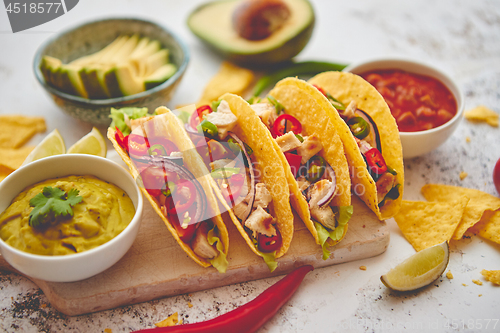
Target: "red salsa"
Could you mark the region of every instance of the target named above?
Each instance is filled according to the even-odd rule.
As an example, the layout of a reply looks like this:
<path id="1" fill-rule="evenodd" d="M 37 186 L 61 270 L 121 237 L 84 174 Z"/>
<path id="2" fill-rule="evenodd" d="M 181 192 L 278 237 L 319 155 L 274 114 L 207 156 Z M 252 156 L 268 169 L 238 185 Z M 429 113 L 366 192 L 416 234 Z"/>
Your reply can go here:
<path id="1" fill-rule="evenodd" d="M 390 70 L 377 70 L 367 72 L 361 75 L 366 80 L 375 87 L 384 98 L 388 105 L 396 121 L 401 132 L 413 132 L 426 130 L 440 126 L 452 119 L 457 111 L 457 104 L 453 95 L 445 85 L 439 81 L 431 77 L 407 72 L 400 70 L 388 69 Z"/>

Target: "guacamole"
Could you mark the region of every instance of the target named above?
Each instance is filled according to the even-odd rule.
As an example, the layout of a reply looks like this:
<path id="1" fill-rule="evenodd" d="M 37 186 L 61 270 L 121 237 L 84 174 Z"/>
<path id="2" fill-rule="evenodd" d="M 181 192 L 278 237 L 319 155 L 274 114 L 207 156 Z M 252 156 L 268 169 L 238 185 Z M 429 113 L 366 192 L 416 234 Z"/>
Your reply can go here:
<path id="1" fill-rule="evenodd" d="M 101 180 L 93 176 L 70 176 L 46 180 L 29 187 L 15 197 L 11 204 L 0 216 L 0 237 L 8 244 L 20 250 L 34 254 L 49 255 L 62 255 L 78 253 L 91 249 L 107 242 L 123 231 L 132 219 L 135 213 L 135 208 L 131 200 L 125 192 L 116 186 Z M 29 223 L 29 214 L 34 209 L 30 205 L 30 200 L 42 191 L 47 186 L 58 188 L 66 192 L 76 188 L 83 200 L 73 206 L 73 216 L 33 227 Z"/>

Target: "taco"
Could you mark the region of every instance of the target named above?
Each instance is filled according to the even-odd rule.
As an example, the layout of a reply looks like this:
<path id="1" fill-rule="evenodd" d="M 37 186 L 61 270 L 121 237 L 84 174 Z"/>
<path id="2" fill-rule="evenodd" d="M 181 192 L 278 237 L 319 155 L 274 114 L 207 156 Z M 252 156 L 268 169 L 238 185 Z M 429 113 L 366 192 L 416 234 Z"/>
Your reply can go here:
<path id="1" fill-rule="evenodd" d="M 337 129 L 343 143 L 350 169 L 354 193 L 360 197 L 377 216 L 381 220 L 391 218 L 398 212 L 401 205 L 404 182 L 404 170 L 401 144 L 397 125 L 384 99 L 373 86 L 359 76 L 351 73 L 341 72 L 323 72 L 307 81 L 318 89 L 309 88 L 310 92 L 328 113 L 329 117 Z"/>
<path id="2" fill-rule="evenodd" d="M 290 196 L 284 169 L 275 148 L 270 134 L 246 101 L 234 94 L 225 94 L 212 107 L 207 105 L 200 106 L 191 116 L 184 126 L 209 169 L 216 184 L 215 192 L 219 199 L 222 207 L 227 210 L 234 224 L 252 251 L 263 258 L 272 272 L 277 266 L 276 259 L 284 255 L 290 246 L 293 234 L 293 215 L 290 205 Z"/>
<path id="3" fill-rule="evenodd" d="M 348 223 L 353 213 L 351 202 L 350 177 L 342 143 L 335 129 L 328 116 L 314 98 L 307 92 L 308 83 L 295 78 L 288 78 L 278 83 L 269 93 L 267 100 L 251 105 L 252 109 L 258 114 L 274 139 L 272 143 L 283 165 L 290 189 L 292 205 L 316 241 L 323 248 L 323 259 L 328 259 L 329 255 L 328 247 L 334 245 L 342 240 L 346 234 Z"/>
<path id="4" fill-rule="evenodd" d="M 229 242 L 228 232 L 221 215 L 213 189 L 213 181 L 199 155 L 180 125 L 177 117 L 164 107 L 159 107 L 154 116 L 147 114 L 147 109 L 126 108 L 112 111 L 113 122 L 107 134 L 115 149 L 129 168 L 130 173 L 141 185 L 142 192 L 183 250 L 198 264 L 204 267 L 214 266 L 219 272 L 225 272 L 228 264 L 226 257 L 228 252 Z"/>

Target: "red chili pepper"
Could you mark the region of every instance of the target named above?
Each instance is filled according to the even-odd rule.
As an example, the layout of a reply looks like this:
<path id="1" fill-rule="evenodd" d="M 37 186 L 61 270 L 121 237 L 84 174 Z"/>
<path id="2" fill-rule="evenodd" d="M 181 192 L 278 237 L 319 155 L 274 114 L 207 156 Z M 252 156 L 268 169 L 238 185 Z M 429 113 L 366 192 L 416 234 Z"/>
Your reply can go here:
<path id="1" fill-rule="evenodd" d="M 382 155 L 378 149 L 374 148 L 372 148 L 365 153 L 365 157 L 370 171 L 375 173 L 377 175 L 381 175 L 387 171 L 387 166 L 385 161 Z"/>
<path id="2" fill-rule="evenodd" d="M 326 97 L 327 95 L 325 91 L 320 87 L 316 85 L 312 85 L 317 89 Z"/>
<path id="3" fill-rule="evenodd" d="M 149 147 L 153 148 L 153 146 L 157 145 L 161 145 L 165 151 L 166 155 L 170 155 L 171 153 L 175 151 L 179 151 L 175 143 L 163 137 L 158 137 L 154 136 L 152 137 L 148 137 L 147 139 L 149 146 Z"/>
<path id="4" fill-rule="evenodd" d="M 162 194 L 161 190 L 167 181 L 164 169 L 161 167 L 152 165 L 147 167 L 141 171 L 140 176 L 145 189 L 146 189 L 151 196 L 156 197 L 160 196 Z"/>
<path id="5" fill-rule="evenodd" d="M 235 201 L 239 196 L 242 190 L 245 180 L 245 175 L 241 174 L 235 174 L 228 178 L 228 183 L 226 188 L 221 188 L 221 193 L 228 203 L 228 204 L 232 204 L 234 207 Z"/>
<path id="6" fill-rule="evenodd" d="M 185 227 L 181 226 L 181 224 L 179 220 L 179 216 L 176 214 L 168 214 L 168 218 L 175 229 L 180 239 L 185 243 L 189 243 L 194 237 L 197 227 L 199 221 L 192 221 Z M 188 211 L 190 212 L 189 216 L 193 216 L 196 209 L 195 205 Z"/>
<path id="7" fill-rule="evenodd" d="M 196 112 L 193 112 L 189 120 L 189 125 L 195 130 L 200 123 L 203 118 L 203 116 L 212 112 L 212 108 L 208 105 L 202 105 L 196 109 Z"/>
<path id="8" fill-rule="evenodd" d="M 306 274 L 314 269 L 310 264 L 297 268 L 275 284 L 267 289 L 253 300 L 246 304 L 234 310 L 213 319 L 203 322 L 166 327 L 161 327 L 136 331 L 136 333 L 142 332 L 167 333 L 196 333 L 200 332 L 207 333 L 224 333 L 228 332 L 251 333 L 256 331 L 275 315 L 282 306 L 289 300 L 300 285 Z"/>
<path id="9" fill-rule="evenodd" d="M 115 139 L 120 146 L 128 152 L 128 140 L 129 136 L 124 136 L 124 135 L 120 130 L 118 127 L 115 127 L 116 130 L 115 135 Z"/>
<path id="10" fill-rule="evenodd" d="M 291 169 L 293 175 L 294 175 L 295 178 L 299 170 L 301 163 L 301 159 L 303 158 L 299 155 L 286 152 L 284 154 Z"/>
<path id="11" fill-rule="evenodd" d="M 144 156 L 149 155 L 148 152 L 149 147 L 150 147 L 148 139 L 141 135 L 135 134 L 129 134 L 128 137 L 128 148 L 129 154 L 137 156 Z"/>
<path id="12" fill-rule="evenodd" d="M 290 115 L 286 114 L 281 114 L 275 121 L 273 125 L 272 131 L 273 137 L 275 137 L 283 135 L 292 130 L 295 134 L 300 134 L 302 130 L 302 127 L 299 121 L 294 117 Z"/>
<path id="13" fill-rule="evenodd" d="M 274 236 L 268 236 L 259 233 L 257 238 L 258 244 L 258 248 L 261 252 L 268 253 L 274 252 L 280 248 L 282 244 L 282 238 L 280 232 L 276 228 L 276 235 Z"/>

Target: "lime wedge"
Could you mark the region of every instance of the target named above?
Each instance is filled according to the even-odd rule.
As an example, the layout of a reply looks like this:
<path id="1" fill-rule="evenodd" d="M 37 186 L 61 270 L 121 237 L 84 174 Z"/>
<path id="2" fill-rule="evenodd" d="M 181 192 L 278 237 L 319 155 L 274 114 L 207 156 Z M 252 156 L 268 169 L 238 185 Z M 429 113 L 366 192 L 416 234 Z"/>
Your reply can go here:
<path id="1" fill-rule="evenodd" d="M 24 165 L 39 159 L 50 156 L 54 155 L 63 154 L 66 152 L 66 147 L 63 139 L 58 130 L 55 129 L 45 137 L 31 152 L 24 161 L 22 165 Z"/>
<path id="2" fill-rule="evenodd" d="M 449 247 L 447 241 L 420 251 L 410 257 L 392 269 L 386 274 L 381 276 L 381 281 L 390 289 L 401 291 L 408 291 L 417 289 L 429 285 L 443 274 L 449 262 Z"/>
<path id="3" fill-rule="evenodd" d="M 106 157 L 107 149 L 105 140 L 103 136 L 98 129 L 94 127 L 91 132 L 90 132 L 79 140 L 68 149 L 67 153 L 73 154 L 71 153 L 88 154 L 95 155 L 103 157 Z"/>

